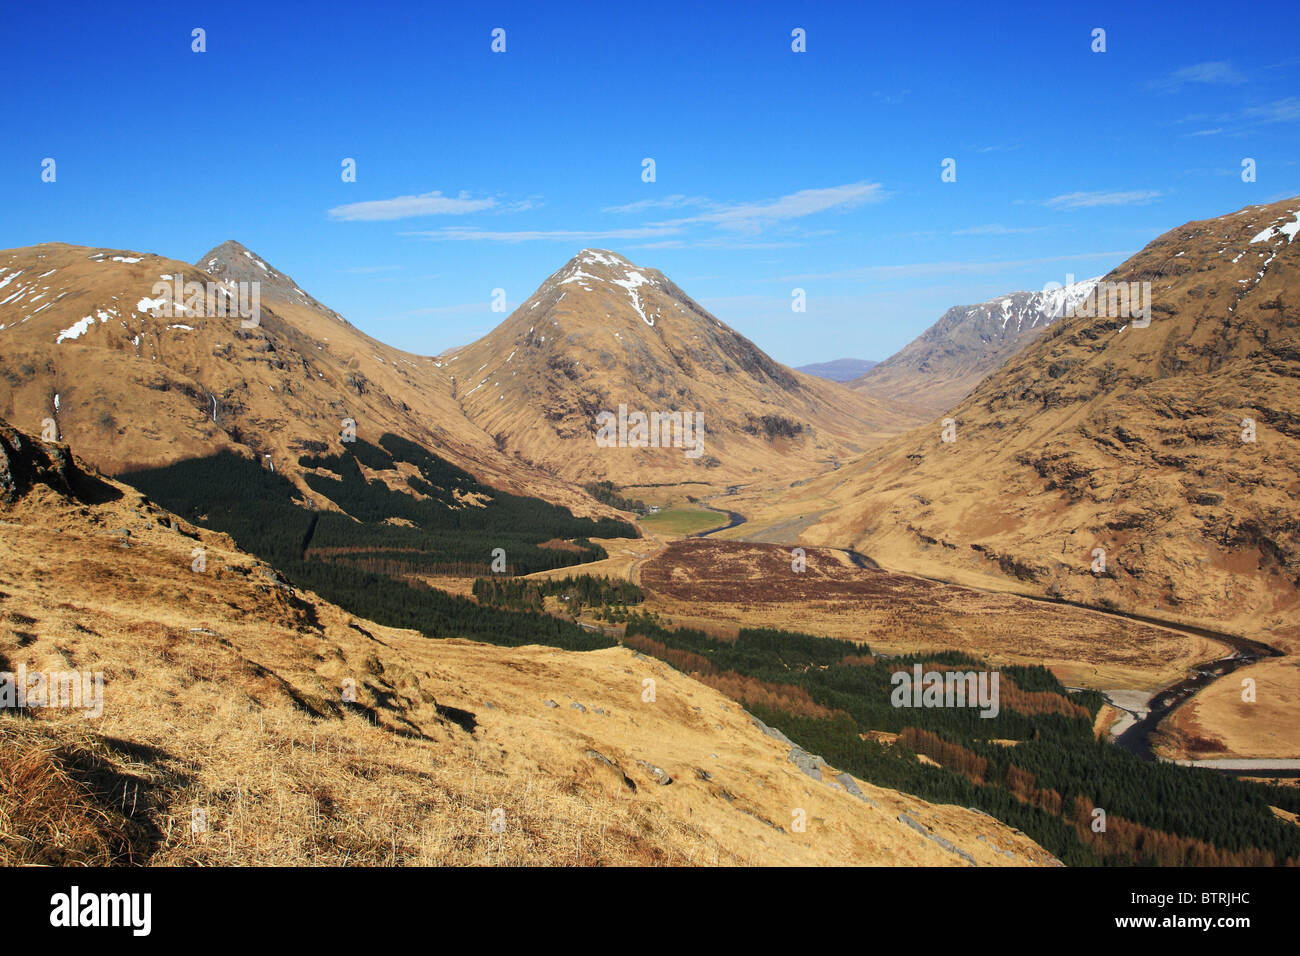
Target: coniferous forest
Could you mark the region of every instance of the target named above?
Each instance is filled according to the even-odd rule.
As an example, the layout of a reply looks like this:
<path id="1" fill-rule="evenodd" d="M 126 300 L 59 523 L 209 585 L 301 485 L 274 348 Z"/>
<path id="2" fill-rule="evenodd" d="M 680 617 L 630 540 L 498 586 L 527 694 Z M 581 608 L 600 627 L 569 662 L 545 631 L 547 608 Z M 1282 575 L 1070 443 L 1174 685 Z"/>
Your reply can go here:
<path id="1" fill-rule="evenodd" d="M 275 566 L 293 582 L 361 616 L 386 625 L 416 629 L 432 637 L 456 636 L 513 646 L 538 643 L 579 650 L 610 646 L 611 640 L 556 618 L 490 607 L 422 585 L 412 574 L 493 575 L 494 551 L 503 550 L 504 574 L 519 574 L 599 560 L 606 552 L 587 537 L 637 536 L 635 528 L 620 521 L 574 517 L 568 509 L 535 499 L 501 493 L 407 440 L 386 434 L 377 446 L 358 440 L 330 456 L 303 459 L 303 465 L 330 473 L 305 475 L 311 489 L 343 509 L 342 513 L 309 508 L 291 481 L 251 460 L 229 452 L 119 476 L 187 521 L 230 534 L 238 546 Z M 418 472 L 406 481 L 421 497 L 394 490 L 377 477 L 366 478 L 359 465 L 375 471 L 394 470 L 398 461 L 414 465 Z M 578 548 L 542 547 L 555 539 L 568 539 Z M 389 524 L 394 517 L 407 523 Z"/>

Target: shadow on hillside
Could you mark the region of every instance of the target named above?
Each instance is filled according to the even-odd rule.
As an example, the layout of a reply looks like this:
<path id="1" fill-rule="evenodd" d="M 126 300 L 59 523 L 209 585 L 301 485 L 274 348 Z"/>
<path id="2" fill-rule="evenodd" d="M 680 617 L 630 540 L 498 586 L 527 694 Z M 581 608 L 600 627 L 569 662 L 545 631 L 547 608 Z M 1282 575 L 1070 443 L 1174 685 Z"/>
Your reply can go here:
<path id="1" fill-rule="evenodd" d="M 166 813 L 166 806 L 159 794 L 161 786 L 178 790 L 186 785 L 187 777 L 161 767 L 173 757 L 160 748 L 111 737 L 100 737 L 99 741 L 108 754 L 77 748 L 59 748 L 56 757 L 66 773 L 84 787 L 93 801 L 105 812 L 117 818 L 116 839 L 113 847 L 114 865 L 144 865 L 165 841 L 165 835 L 155 822 Z M 110 756 L 149 767 L 146 777 L 126 772 L 115 765 Z"/>
<path id="2" fill-rule="evenodd" d="M 83 503 L 91 505 L 100 505 L 120 500 L 124 496 L 121 491 L 112 485 L 96 476 L 76 470 L 71 477 L 69 484 L 73 495 Z"/>

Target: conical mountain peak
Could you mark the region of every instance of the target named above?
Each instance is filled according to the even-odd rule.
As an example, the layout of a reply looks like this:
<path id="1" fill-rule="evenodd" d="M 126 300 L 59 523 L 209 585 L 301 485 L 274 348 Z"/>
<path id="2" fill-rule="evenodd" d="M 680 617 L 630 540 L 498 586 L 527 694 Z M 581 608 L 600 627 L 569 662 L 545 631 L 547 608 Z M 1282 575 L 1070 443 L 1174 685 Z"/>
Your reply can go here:
<path id="1" fill-rule="evenodd" d="M 220 282 L 259 282 L 261 298 L 268 300 L 286 302 L 311 308 L 342 322 L 343 318 L 300 288 L 293 278 L 270 265 L 266 260 L 236 240 L 227 240 L 200 257 L 195 264 Z"/>

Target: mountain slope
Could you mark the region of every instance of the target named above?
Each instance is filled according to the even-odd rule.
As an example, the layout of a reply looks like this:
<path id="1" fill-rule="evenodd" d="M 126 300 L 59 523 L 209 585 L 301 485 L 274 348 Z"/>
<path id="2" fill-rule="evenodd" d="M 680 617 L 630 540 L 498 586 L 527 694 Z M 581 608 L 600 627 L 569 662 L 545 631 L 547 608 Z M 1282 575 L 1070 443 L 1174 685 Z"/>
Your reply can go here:
<path id="1" fill-rule="evenodd" d="M 1076 317 L 1059 320 L 952 410 L 957 440 L 944 443 L 941 422 L 932 422 L 799 492 L 807 501 L 826 495 L 840 504 L 814 519 L 803 536 L 810 543 L 850 544 L 889 566 L 994 585 L 1294 641 L 1299 636 L 1297 599 L 1300 588 L 1300 529 L 1293 504 L 1300 491 L 1300 289 L 1300 198 L 1177 227 L 1161 236 L 1106 277 L 1107 282 L 1151 282 L 1151 323 L 1144 328 L 1123 317 Z M 1105 549 L 1105 570 L 1093 571 L 1096 548 Z M 1246 418 L 1256 422 L 1255 442 L 1244 441 Z"/>
<path id="2" fill-rule="evenodd" d="M 52 243 L 0 253 L 0 414 L 38 433 L 45 418 L 56 422 L 59 437 L 75 442 L 85 456 L 107 473 L 165 465 L 228 450 L 257 459 L 285 473 L 308 495 L 297 460 L 336 446 L 347 418 L 354 421 L 357 436 L 374 442 L 385 433 L 397 434 L 439 454 L 501 490 L 535 495 L 591 513 L 610 513 L 580 491 L 498 451 L 489 436 L 466 419 L 452 395 L 452 382 L 431 360 L 377 343 L 297 288 L 293 281 L 235 242 L 224 243 L 202 259 L 203 269 L 159 256 Z M 177 301 L 170 317 L 159 286 L 171 287 L 178 277 L 220 290 L 242 281 L 260 281 L 261 311 L 256 326 L 237 316 L 208 315 L 207 302 Z"/>
<path id="3" fill-rule="evenodd" d="M 907 347 L 848 383 L 851 387 L 879 397 L 909 403 L 934 414 L 952 407 L 969 393 L 981 381 L 1092 291 L 1098 278 L 1073 283 L 1055 291 L 1015 292 L 973 305 L 953 307 Z"/>
<path id="4" fill-rule="evenodd" d="M 916 410 L 883 402 L 782 366 L 700 308 L 660 272 L 638 269 L 614 253 L 587 250 L 561 269 L 496 330 L 466 348 L 433 359 L 390 348 L 359 331 L 255 253 L 230 240 L 201 257 L 199 267 L 152 255 L 52 244 L 0 252 L 0 413 L 35 431 L 48 418 L 97 465 L 112 474 L 234 451 L 282 471 L 312 500 L 297 460 L 332 449 L 350 418 L 365 441 L 390 433 L 422 445 L 502 491 L 537 496 L 587 514 L 611 514 L 578 487 L 597 478 L 625 484 L 688 481 L 730 483 L 760 476 L 802 480 L 921 420 Z M 628 411 L 700 416 L 704 424 L 697 448 L 598 447 L 598 413 L 618 414 L 622 404 Z M 254 281 L 262 299 L 259 320 L 216 314 L 210 303 L 186 293 L 165 297 L 180 281 L 201 283 L 215 302 L 249 305 Z"/>
<path id="5" fill-rule="evenodd" d="M 483 338 L 438 360 L 455 378 L 456 396 L 467 416 L 509 452 L 573 480 L 607 479 L 623 484 L 687 481 L 724 482 L 809 474 L 832 465 L 917 421 L 916 413 L 792 370 L 773 361 L 754 344 L 709 314 L 659 271 L 639 267 L 611 251 L 587 249 L 555 273 L 501 325 Z M 681 447 L 599 447 L 596 442 L 599 413 L 618 414 L 621 404 L 630 412 L 700 413 L 704 421 L 703 447 L 697 457 L 687 457 Z"/>
<path id="6" fill-rule="evenodd" d="M 622 648 L 577 654 L 544 647 L 500 648 L 452 638 L 437 641 L 356 618 L 282 581 L 274 570 L 232 547 L 230 540 L 177 519 L 124 485 L 102 479 L 63 446 L 41 443 L 0 421 L 0 671 L 101 673 L 102 715 L 57 706 L 0 714 L 0 865 L 348 864 L 838 864 L 967 865 L 952 845 L 981 865 L 1051 864 L 1050 855 L 1002 823 L 963 808 L 936 805 L 862 782 L 860 797 L 826 780 L 817 784 L 788 760 L 790 748 L 763 733 L 739 706 L 704 685 Z M 641 702 L 642 679 L 658 681 L 658 703 Z M 792 808 L 806 811 L 807 831 L 793 832 Z M 193 570 L 195 548 L 206 553 L 205 570 Z M 925 835 L 898 818 L 904 815 L 932 829 Z"/>

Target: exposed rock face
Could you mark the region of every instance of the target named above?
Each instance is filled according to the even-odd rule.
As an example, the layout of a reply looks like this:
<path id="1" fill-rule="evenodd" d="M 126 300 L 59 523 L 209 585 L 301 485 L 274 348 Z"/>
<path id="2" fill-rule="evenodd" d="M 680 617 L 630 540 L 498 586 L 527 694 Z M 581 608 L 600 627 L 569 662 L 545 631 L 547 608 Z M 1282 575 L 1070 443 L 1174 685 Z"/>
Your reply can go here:
<path id="1" fill-rule="evenodd" d="M 342 316 L 322 304 L 300 288 L 292 278 L 278 271 L 237 241 L 227 240 L 200 257 L 194 265 L 220 282 L 258 282 L 261 286 L 261 296 L 271 300 L 292 303 L 314 309 L 340 322 L 345 322 Z"/>
<path id="2" fill-rule="evenodd" d="M 119 496 L 112 488 L 87 471 L 65 446 L 39 441 L 22 433 L 0 419 L 0 504 L 12 504 L 38 485 L 46 486 L 67 498 L 88 501 L 100 501 Z"/>

